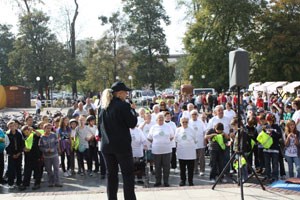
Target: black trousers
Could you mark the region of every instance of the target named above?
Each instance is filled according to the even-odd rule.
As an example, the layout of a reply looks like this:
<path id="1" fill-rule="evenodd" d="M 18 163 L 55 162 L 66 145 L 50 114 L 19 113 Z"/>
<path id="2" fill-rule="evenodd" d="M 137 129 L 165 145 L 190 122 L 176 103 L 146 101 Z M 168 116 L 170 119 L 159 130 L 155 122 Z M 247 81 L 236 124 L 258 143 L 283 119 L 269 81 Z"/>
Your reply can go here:
<path id="1" fill-rule="evenodd" d="M 122 175 L 124 184 L 123 183 L 124 199 L 127 200 L 136 200 L 136 198 L 134 190 L 134 170 L 133 157 L 131 152 L 127 154 L 118 154 L 102 153 L 104 157 L 106 164 L 108 173 L 107 174 L 107 190 L 108 200 L 117 200 L 117 194 L 119 182 L 118 177 L 118 166 L 120 165 Z"/>
<path id="2" fill-rule="evenodd" d="M 40 185 L 41 181 L 42 173 L 42 169 L 43 161 L 40 159 L 32 158 L 26 155 L 25 156 L 25 162 L 24 173 L 23 184 L 24 186 L 28 186 L 30 185 L 30 181 L 32 174 L 32 170 L 34 173 L 35 182 L 34 185 Z"/>
<path id="3" fill-rule="evenodd" d="M 15 183 L 14 182 L 15 178 L 17 178 L 17 180 L 16 184 L 19 186 L 21 185 L 22 179 L 22 174 L 21 170 L 22 164 L 22 155 L 21 155 L 16 159 L 12 158 L 14 157 L 9 155 L 8 158 L 8 185 L 11 186 Z"/>
<path id="4" fill-rule="evenodd" d="M 92 171 L 92 166 L 89 164 L 91 164 L 89 156 L 89 149 L 87 149 L 83 152 L 77 151 L 78 166 L 78 170 L 81 172 L 85 172 L 84 162 L 84 158 L 86 160 L 88 168 L 88 171 Z"/>
<path id="5" fill-rule="evenodd" d="M 98 151 L 98 147 L 94 146 L 91 146 L 90 144 L 89 149 L 89 157 L 90 165 L 93 169 L 93 161 L 95 162 L 95 167 L 94 169 L 97 171 L 99 171 L 99 161 L 97 153 Z"/>
<path id="6" fill-rule="evenodd" d="M 106 164 L 103 156 L 101 152 L 102 151 L 98 151 L 99 158 L 100 164 L 100 174 L 102 175 L 106 175 Z"/>
<path id="7" fill-rule="evenodd" d="M 219 175 L 223 169 L 224 165 L 223 166 L 224 156 L 224 151 L 220 150 L 210 150 L 210 164 L 211 166 L 210 179 L 215 179 L 217 175 Z"/>
<path id="8" fill-rule="evenodd" d="M 171 164 L 171 168 L 174 169 L 178 168 L 177 167 L 177 161 L 176 152 L 176 148 L 172 148 Z"/>
<path id="9" fill-rule="evenodd" d="M 68 155 L 66 151 L 62 151 L 64 152 L 61 152 L 61 167 L 64 173 L 65 171 L 66 173 L 65 161 L 65 157 L 67 157 L 67 170 L 70 170 L 71 168 L 71 155 Z"/>
<path id="10" fill-rule="evenodd" d="M 188 172 L 188 180 L 189 184 L 192 184 L 193 182 L 194 168 L 195 160 L 185 160 L 179 159 L 180 173 L 180 177 L 182 182 L 185 182 L 186 180 L 186 168 Z"/>
<path id="11" fill-rule="evenodd" d="M 0 184 L 3 180 L 4 168 L 4 153 L 2 152 L 0 152 Z"/>

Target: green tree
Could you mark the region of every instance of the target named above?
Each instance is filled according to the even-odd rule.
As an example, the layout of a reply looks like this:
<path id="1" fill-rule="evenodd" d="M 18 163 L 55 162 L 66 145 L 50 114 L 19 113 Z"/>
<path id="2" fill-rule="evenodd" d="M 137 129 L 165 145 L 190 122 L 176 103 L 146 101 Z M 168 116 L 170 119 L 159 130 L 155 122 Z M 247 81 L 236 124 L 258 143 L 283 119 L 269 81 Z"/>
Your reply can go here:
<path id="1" fill-rule="evenodd" d="M 0 24 L 0 85 L 11 85 L 13 78 L 14 80 L 12 71 L 8 67 L 8 55 L 13 49 L 13 45 L 15 38 L 11 31 L 10 33 L 11 26 L 7 25 L 4 25 Z"/>
<path id="2" fill-rule="evenodd" d="M 190 74 L 194 75 L 193 84 L 194 86 L 203 85 L 201 76 L 204 75 L 208 78 L 209 76 L 209 81 L 205 81 L 205 84 L 210 87 L 214 87 L 219 90 L 229 86 L 228 57 L 230 51 L 243 46 L 242 40 L 247 34 L 254 27 L 253 18 L 259 11 L 259 0 L 229 0 L 225 1 L 221 0 L 199 0 L 197 1 L 193 1 L 199 8 L 195 13 L 193 22 L 189 26 L 184 39 L 185 47 L 188 53 L 187 60 L 186 77 Z"/>
<path id="3" fill-rule="evenodd" d="M 49 98 L 49 84 L 50 86 L 49 76 L 54 76 L 54 83 L 58 85 L 66 82 L 63 79 L 65 73 L 66 66 L 68 66 L 69 54 L 57 40 L 54 34 L 52 34 L 48 27 L 49 17 L 45 16 L 45 14 L 39 11 L 35 11 L 20 17 L 19 37 L 14 44 L 14 50 L 9 55 L 9 67 L 14 74 L 15 79 L 13 81 L 17 84 L 22 83 L 23 76 L 27 80 L 26 85 L 34 88 L 38 87 L 39 93 L 43 94 L 44 89 L 48 98 Z M 40 77 L 40 81 L 36 82 L 36 77 Z"/>
<path id="4" fill-rule="evenodd" d="M 248 41 L 248 48 L 251 49 L 253 62 L 251 77 L 250 77 L 252 81 L 280 81 L 284 80 L 292 82 L 293 81 L 299 80 L 300 66 L 300 40 L 299 36 L 300 30 L 300 6 L 299 1 L 291 0 L 274 0 L 269 3 L 269 6 L 264 8 L 262 14 L 256 17 L 255 21 L 257 29 L 250 34 L 253 40 Z"/>
<path id="5" fill-rule="evenodd" d="M 136 69 L 135 75 L 137 84 L 142 86 L 146 86 L 150 85 L 151 89 L 155 92 L 156 86 L 161 87 L 170 84 L 174 78 L 174 74 L 167 74 L 172 77 L 166 77 L 166 72 L 170 72 L 166 64 L 169 51 L 168 47 L 166 45 L 166 38 L 162 26 L 162 22 L 169 26 L 170 21 L 163 6 L 161 0 L 128 0 L 124 2 L 124 12 L 127 14 L 129 19 L 127 23 L 126 28 L 128 34 L 127 39 L 128 44 L 134 48 L 135 52 L 131 65 L 135 65 Z"/>

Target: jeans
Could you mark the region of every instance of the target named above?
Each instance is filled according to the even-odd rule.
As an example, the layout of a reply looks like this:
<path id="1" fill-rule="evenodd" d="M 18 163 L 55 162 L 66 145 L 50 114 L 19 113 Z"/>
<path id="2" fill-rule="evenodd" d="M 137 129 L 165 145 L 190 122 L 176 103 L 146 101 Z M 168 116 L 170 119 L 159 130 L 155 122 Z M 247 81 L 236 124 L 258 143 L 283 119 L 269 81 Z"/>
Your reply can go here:
<path id="1" fill-rule="evenodd" d="M 17 177 L 17 179 L 16 183 L 19 187 L 21 185 L 22 179 L 22 169 L 21 171 L 22 163 L 22 155 L 21 155 L 16 159 L 12 158 L 14 157 L 10 155 L 8 157 L 8 185 L 11 186 L 14 184 L 15 177 Z"/>
<path id="2" fill-rule="evenodd" d="M 265 165 L 266 173 L 267 178 L 272 178 L 276 180 L 278 180 L 279 170 L 278 162 L 279 154 L 280 153 L 268 152 L 264 152 Z M 272 172 L 271 169 L 271 161 L 272 163 Z"/>
<path id="3" fill-rule="evenodd" d="M 124 199 L 127 200 L 136 200 L 135 192 L 134 191 L 134 166 L 132 153 L 117 154 L 111 153 L 104 153 L 102 152 L 103 157 L 104 157 L 107 168 L 108 173 L 107 174 L 107 192 L 108 200 L 117 200 L 118 185 L 119 183 L 118 174 L 119 168 L 118 166 L 120 165 L 122 175 L 123 179 L 123 183 Z M 169 163 L 170 165 L 170 160 Z"/>
<path id="4" fill-rule="evenodd" d="M 294 177 L 294 168 L 293 163 L 295 163 L 297 175 L 297 178 L 300 178 L 300 158 L 298 157 L 293 157 L 285 156 L 286 159 L 288 164 L 289 172 L 289 176 L 290 178 Z"/>
<path id="5" fill-rule="evenodd" d="M 50 158 L 45 158 L 44 160 L 45 168 L 47 172 L 48 178 L 48 184 L 51 185 L 56 184 L 60 184 L 59 173 L 59 159 L 58 154 L 57 156 Z"/>

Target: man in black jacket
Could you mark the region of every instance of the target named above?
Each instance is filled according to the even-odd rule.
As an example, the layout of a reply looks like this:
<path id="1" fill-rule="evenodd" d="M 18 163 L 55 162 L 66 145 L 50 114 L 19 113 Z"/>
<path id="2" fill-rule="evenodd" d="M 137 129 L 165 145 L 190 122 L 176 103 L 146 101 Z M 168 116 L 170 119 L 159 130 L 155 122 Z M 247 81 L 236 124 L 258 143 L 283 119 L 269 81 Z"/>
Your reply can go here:
<path id="1" fill-rule="evenodd" d="M 103 93 L 101 100 L 101 111 L 99 120 L 101 133 L 101 150 L 105 160 L 108 172 L 107 187 L 108 200 L 117 200 L 118 180 L 118 165 L 120 165 L 124 183 L 123 190 L 124 188 L 124 196 L 125 200 L 135 200 L 136 198 L 134 191 L 134 175 L 133 173 L 134 169 L 131 142 L 130 128 L 134 128 L 137 123 L 137 113 L 132 109 L 130 104 L 125 101 L 128 93 L 131 89 L 127 88 L 125 84 L 121 82 L 115 82 L 110 89 L 106 89 Z"/>

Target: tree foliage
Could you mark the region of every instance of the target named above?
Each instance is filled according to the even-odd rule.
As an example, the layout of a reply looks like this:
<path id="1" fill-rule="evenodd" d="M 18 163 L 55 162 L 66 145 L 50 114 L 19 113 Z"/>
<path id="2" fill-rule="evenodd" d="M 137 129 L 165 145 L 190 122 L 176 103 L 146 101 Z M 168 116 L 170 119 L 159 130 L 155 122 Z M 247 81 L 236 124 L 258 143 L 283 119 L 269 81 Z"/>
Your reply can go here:
<path id="1" fill-rule="evenodd" d="M 208 0 L 193 1 L 199 6 L 199 10 L 195 13 L 194 22 L 190 24 L 186 33 L 184 40 L 185 47 L 188 53 L 186 76 L 191 73 L 194 77 L 193 82 L 194 86 L 203 85 L 202 74 L 210 79 L 205 81 L 206 86 L 213 87 L 220 89 L 229 85 L 228 76 L 228 56 L 230 51 L 242 46 L 240 39 L 246 36 L 248 32 L 254 25 L 252 20 L 258 11 L 258 1 L 254 0 L 239 0 L 241 1 L 231 0 L 224 1 L 222 0 L 216 0 L 212 1 Z"/>
<path id="2" fill-rule="evenodd" d="M 262 14 L 256 17 L 255 21 L 258 26 L 251 35 L 253 40 L 248 41 L 248 48 L 251 49 L 252 57 L 252 65 L 251 81 L 280 81 L 284 80 L 292 82 L 293 81 L 299 80 L 300 66 L 300 40 L 299 36 L 300 32 L 300 6 L 299 1 L 291 0 L 272 0 L 268 7 L 264 8 Z"/>
<path id="3" fill-rule="evenodd" d="M 67 75 L 65 68 L 69 65 L 69 54 L 57 40 L 54 34 L 52 34 L 48 27 L 49 17 L 45 16 L 45 14 L 39 11 L 34 11 L 30 13 L 20 17 L 19 35 L 14 44 L 14 50 L 9 55 L 9 67 L 14 75 L 15 79 L 13 80 L 15 84 L 26 81 L 27 86 L 34 87 L 38 87 L 39 93 L 43 94 L 44 88 L 49 96 L 49 76 L 54 76 L 54 83 L 58 85 L 66 83 L 64 79 Z M 36 77 L 40 77 L 40 81 L 36 83 Z"/>
<path id="4" fill-rule="evenodd" d="M 170 21 L 163 6 L 161 0 L 129 0 L 124 2 L 124 11 L 128 17 L 126 28 L 128 34 L 127 39 L 128 44 L 133 47 L 135 51 L 133 59 L 130 63 L 136 67 L 135 74 L 137 85 L 144 86 L 150 85 L 151 89 L 155 91 L 156 86 L 161 87 L 169 84 L 174 78 L 174 73 L 169 74 L 170 70 L 167 66 L 166 61 L 169 51 L 168 47 L 166 45 L 166 37 L 163 30 L 162 23 L 169 25 Z M 165 76 L 168 72 L 169 77 Z"/>
<path id="5" fill-rule="evenodd" d="M 11 28 L 11 26 L 3 24 L 4 25 L 0 24 L 0 84 L 5 85 L 10 85 L 14 79 L 12 75 L 12 72 L 10 68 L 8 68 L 8 55 L 13 49 L 13 44 L 15 39 L 14 36 L 10 30 Z"/>

